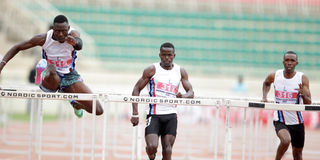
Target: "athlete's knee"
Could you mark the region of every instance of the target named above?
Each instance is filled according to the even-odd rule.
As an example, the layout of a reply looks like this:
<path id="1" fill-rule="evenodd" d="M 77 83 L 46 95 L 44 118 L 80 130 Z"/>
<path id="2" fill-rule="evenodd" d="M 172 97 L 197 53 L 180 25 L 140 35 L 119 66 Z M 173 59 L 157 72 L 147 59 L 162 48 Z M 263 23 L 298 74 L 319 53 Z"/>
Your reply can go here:
<path id="1" fill-rule="evenodd" d="M 289 146 L 291 142 L 291 138 L 289 137 L 281 139 L 281 144 L 285 146 Z"/>
<path id="2" fill-rule="evenodd" d="M 54 65 L 52 64 L 48 64 L 46 68 L 46 70 L 50 72 L 55 71 L 56 71 L 56 69 Z"/>
<path id="3" fill-rule="evenodd" d="M 53 90 L 54 91 L 58 90 L 60 81 L 60 79 L 58 75 L 53 75 L 52 73 L 46 72 L 46 74 L 43 80 L 42 81 L 40 86 L 41 86 L 49 90 Z"/>
<path id="4" fill-rule="evenodd" d="M 169 155 L 167 154 L 171 155 L 172 153 L 172 149 L 171 145 L 165 145 L 167 146 L 163 147 L 163 151 L 164 155 Z"/>
<path id="5" fill-rule="evenodd" d="M 103 113 L 103 109 L 99 101 L 97 101 L 96 104 L 96 115 L 102 115 Z M 93 106 L 91 105 L 90 105 L 91 107 Z M 92 102 L 91 103 L 92 105 Z M 92 107 L 92 109 L 93 109 L 93 108 Z"/>
<path id="6" fill-rule="evenodd" d="M 154 144 L 150 144 L 146 146 L 147 153 L 152 154 L 156 153 L 157 152 L 157 148 L 158 146 Z"/>
<path id="7" fill-rule="evenodd" d="M 301 160 L 302 158 L 302 153 L 293 153 L 293 156 L 294 160 Z"/>
<path id="8" fill-rule="evenodd" d="M 46 69 L 44 80 L 47 80 L 52 81 L 52 80 L 56 81 L 60 81 L 60 77 L 58 75 L 56 71 L 55 66 L 51 65 L 53 64 L 48 64 L 47 68 Z"/>
<path id="9" fill-rule="evenodd" d="M 294 160 L 301 160 L 302 158 L 302 148 L 301 150 L 299 149 L 294 149 L 292 153 L 293 155 Z"/>
<path id="10" fill-rule="evenodd" d="M 96 115 L 102 115 L 103 113 L 104 112 L 102 107 L 100 103 L 97 103 L 96 110 Z"/>

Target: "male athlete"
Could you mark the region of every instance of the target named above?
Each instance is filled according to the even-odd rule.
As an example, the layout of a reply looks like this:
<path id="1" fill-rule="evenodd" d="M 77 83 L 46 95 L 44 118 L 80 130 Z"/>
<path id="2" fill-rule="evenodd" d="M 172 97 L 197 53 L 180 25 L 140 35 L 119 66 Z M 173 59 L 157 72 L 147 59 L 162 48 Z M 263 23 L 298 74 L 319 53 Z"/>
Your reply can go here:
<path id="1" fill-rule="evenodd" d="M 68 19 L 63 15 L 59 15 L 54 18 L 53 24 L 53 28 L 46 33 L 34 36 L 29 40 L 20 43 L 13 46 L 5 55 L 2 60 L 0 64 L 0 74 L 4 67 L 19 51 L 28 49 L 37 46 L 42 46 L 43 51 L 42 60 L 40 60 L 36 67 L 36 83 L 40 84 L 40 88 L 45 92 L 56 92 L 56 91 L 68 93 L 92 93 L 90 89 L 84 84 L 82 79 L 75 69 L 75 62 L 77 50 L 81 50 L 83 45 L 80 37 L 80 33 L 69 26 Z M 83 109 L 92 114 L 92 101 L 74 101 L 74 100 L 70 102 L 74 109 L 75 113 L 79 118 L 83 116 Z M 103 114 L 103 110 L 99 102 L 97 102 L 96 109 L 96 115 L 100 115 Z"/>
<path id="2" fill-rule="evenodd" d="M 309 81 L 307 77 L 301 72 L 296 72 L 295 69 L 296 65 L 298 65 L 298 58 L 296 53 L 292 51 L 289 51 L 284 54 L 283 61 L 284 68 L 268 75 L 263 84 L 263 94 L 262 101 L 267 102 L 267 95 L 270 89 L 271 84 L 274 83 L 275 99 L 275 103 L 299 104 L 302 97 L 303 104 L 311 104 L 311 96 L 309 88 Z M 292 151 L 294 160 L 302 160 L 302 152 L 304 145 L 305 136 L 304 123 L 301 112 L 297 111 L 285 111 L 279 110 L 274 112 L 274 124 L 277 135 L 280 139 L 280 143 L 278 147 L 275 160 L 279 160 L 281 159 L 291 143 L 292 147 Z"/>
<path id="3" fill-rule="evenodd" d="M 149 94 L 152 97 L 175 98 L 194 98 L 194 93 L 192 87 L 188 79 L 188 75 L 185 69 L 172 62 L 175 57 L 175 51 L 174 46 L 170 43 L 165 43 L 161 45 L 160 50 L 159 56 L 162 62 L 158 63 L 155 63 L 145 69 L 142 76 L 138 81 L 135 86 L 132 93 L 133 96 L 139 96 L 142 89 L 148 84 Z M 162 152 L 163 160 L 171 160 L 172 150 L 173 145 L 175 141 L 177 128 L 177 116 L 176 105 L 150 104 L 146 109 L 147 115 L 147 121 L 145 131 L 146 151 L 150 160 L 154 160 L 157 152 L 159 138 L 161 135 Z M 132 115 L 131 122 L 134 126 L 138 125 L 139 121 L 137 102 L 132 104 L 133 111 Z M 178 91 L 180 83 L 181 81 L 182 85 L 186 92 L 184 95 L 179 92 Z"/>

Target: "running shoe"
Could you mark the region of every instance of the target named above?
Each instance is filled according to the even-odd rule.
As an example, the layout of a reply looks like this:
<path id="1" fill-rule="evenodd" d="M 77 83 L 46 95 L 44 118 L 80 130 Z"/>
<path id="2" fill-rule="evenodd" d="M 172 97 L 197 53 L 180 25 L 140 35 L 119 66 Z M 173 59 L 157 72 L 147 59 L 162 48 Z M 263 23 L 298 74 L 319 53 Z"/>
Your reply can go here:
<path id="1" fill-rule="evenodd" d="M 75 115 L 79 118 L 82 118 L 83 114 L 83 110 L 81 109 L 75 109 L 74 107 L 74 111 Z"/>
<path id="2" fill-rule="evenodd" d="M 74 109 L 74 111 L 75 115 L 79 118 L 82 118 L 83 114 L 83 110 L 81 109 L 76 109 L 74 106 L 75 101 L 73 100 L 69 100 L 70 103 Z"/>
<path id="3" fill-rule="evenodd" d="M 36 67 L 36 71 L 35 84 L 40 85 L 42 81 L 43 80 L 45 75 L 42 74 L 45 69 L 47 66 L 47 61 L 45 59 L 41 59 L 37 64 Z"/>

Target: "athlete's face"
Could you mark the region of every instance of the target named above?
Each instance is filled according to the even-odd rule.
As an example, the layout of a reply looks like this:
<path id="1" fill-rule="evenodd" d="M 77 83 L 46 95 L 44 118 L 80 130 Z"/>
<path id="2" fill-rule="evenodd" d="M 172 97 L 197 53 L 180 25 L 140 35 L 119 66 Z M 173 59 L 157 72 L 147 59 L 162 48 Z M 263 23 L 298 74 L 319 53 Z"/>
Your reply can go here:
<path id="1" fill-rule="evenodd" d="M 172 48 L 168 48 L 162 47 L 159 54 L 161 61 L 161 66 L 165 68 L 170 69 L 172 66 L 173 60 L 175 57 L 174 49 Z"/>
<path id="2" fill-rule="evenodd" d="M 298 63 L 297 56 L 294 54 L 285 54 L 284 56 L 283 63 L 285 70 L 288 73 L 293 73 L 295 70 L 296 65 L 298 65 Z"/>
<path id="3" fill-rule="evenodd" d="M 54 23 L 53 28 L 53 39 L 60 42 L 60 43 L 64 43 L 67 36 L 68 36 L 68 32 L 70 27 L 68 23 L 66 22 L 62 22 L 64 23 Z"/>

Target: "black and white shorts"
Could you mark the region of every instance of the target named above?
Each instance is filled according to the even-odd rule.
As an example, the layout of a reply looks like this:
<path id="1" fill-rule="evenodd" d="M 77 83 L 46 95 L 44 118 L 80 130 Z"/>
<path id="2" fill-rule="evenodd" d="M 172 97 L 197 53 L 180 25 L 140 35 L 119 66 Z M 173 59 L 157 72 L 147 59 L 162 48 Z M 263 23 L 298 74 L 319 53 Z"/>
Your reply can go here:
<path id="1" fill-rule="evenodd" d="M 157 134 L 162 136 L 170 134 L 168 135 L 171 135 L 176 136 L 177 132 L 177 114 L 173 113 L 175 114 L 157 115 L 147 115 L 146 122 L 145 135 L 152 134 Z"/>
<path id="2" fill-rule="evenodd" d="M 287 129 L 290 134 L 291 138 L 291 142 L 292 146 L 296 147 L 297 148 L 302 148 L 304 147 L 305 135 L 305 131 L 304 124 L 290 125 L 285 125 L 284 123 L 277 121 L 273 121 L 277 135 L 281 129 Z"/>

